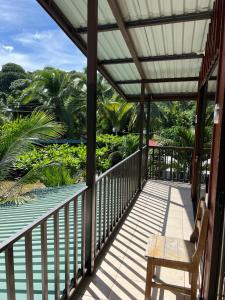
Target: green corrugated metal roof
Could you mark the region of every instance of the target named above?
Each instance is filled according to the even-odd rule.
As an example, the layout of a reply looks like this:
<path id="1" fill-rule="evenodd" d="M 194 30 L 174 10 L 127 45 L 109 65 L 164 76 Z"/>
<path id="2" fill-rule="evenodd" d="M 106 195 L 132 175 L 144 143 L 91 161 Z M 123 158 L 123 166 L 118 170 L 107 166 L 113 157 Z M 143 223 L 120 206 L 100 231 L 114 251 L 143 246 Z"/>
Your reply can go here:
<path id="1" fill-rule="evenodd" d="M 78 184 L 59 188 L 39 190 L 36 193 L 35 199 L 23 205 L 12 207 L 14 206 L 2 207 L 0 209 L 0 241 L 6 240 L 8 238 L 54 207 L 68 198 L 70 198 L 84 186 L 84 184 Z M 15 243 L 14 250 L 15 273 L 16 291 L 16 300 L 22 300 L 26 299 L 25 259 L 24 244 L 24 238 Z M 33 266 L 34 286 L 35 294 L 34 299 L 37 300 L 42 299 L 41 268 L 41 254 L 40 227 L 33 230 Z M 53 220 L 51 217 L 47 223 L 48 233 L 48 265 L 49 299 L 54 299 L 54 267 Z M 64 288 L 64 219 L 63 210 L 59 213 L 60 235 L 60 270 L 61 278 L 60 283 L 62 292 Z M 4 252 L 0 256 L 0 299 L 3 300 L 7 299 L 5 277 L 5 265 Z M 79 199 L 78 202 L 78 266 L 80 265 L 81 243 L 81 221 L 80 216 L 81 202 Z M 71 279 L 73 276 L 73 241 L 72 229 L 70 232 Z M 73 202 L 70 205 L 70 224 L 71 230 L 73 225 Z"/>

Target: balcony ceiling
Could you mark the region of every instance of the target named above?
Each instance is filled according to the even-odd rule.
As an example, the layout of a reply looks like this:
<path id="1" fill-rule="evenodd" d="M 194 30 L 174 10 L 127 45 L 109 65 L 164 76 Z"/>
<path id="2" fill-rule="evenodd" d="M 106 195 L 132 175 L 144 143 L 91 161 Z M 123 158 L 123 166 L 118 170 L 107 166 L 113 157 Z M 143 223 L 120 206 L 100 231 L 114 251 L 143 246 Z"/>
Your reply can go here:
<path id="1" fill-rule="evenodd" d="M 98 69 L 110 82 L 124 98 L 139 100 L 141 89 L 141 79 L 155 79 L 155 83 L 146 83 L 146 92 L 147 98 L 157 99 L 157 95 L 165 94 L 170 95 L 196 95 L 198 86 L 198 77 L 205 46 L 214 0 L 136 0 L 125 0 L 115 1 L 99 0 L 98 9 Z M 38 0 L 81 50 L 86 54 L 87 44 L 87 0 L 54 0 L 50 1 Z M 210 93 L 215 91 L 216 80 L 210 80 Z M 170 80 L 174 78 L 182 78 L 174 83 Z M 131 42 L 127 43 L 126 34 Z M 137 61 L 133 60 L 135 54 Z M 120 21 L 122 19 L 122 31 Z M 182 80 L 183 76 L 187 80 Z M 162 78 L 165 82 L 160 82 Z M 131 82 L 136 79 L 136 83 Z"/>

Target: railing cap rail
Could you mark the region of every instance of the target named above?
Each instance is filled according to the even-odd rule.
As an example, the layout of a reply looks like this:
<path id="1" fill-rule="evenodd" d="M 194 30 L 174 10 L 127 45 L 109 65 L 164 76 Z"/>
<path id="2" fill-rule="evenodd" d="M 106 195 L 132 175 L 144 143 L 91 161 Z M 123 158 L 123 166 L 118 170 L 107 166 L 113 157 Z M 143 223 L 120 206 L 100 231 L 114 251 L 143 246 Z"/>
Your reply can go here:
<path id="1" fill-rule="evenodd" d="M 131 158 L 138 154 L 139 152 L 140 154 L 140 149 L 139 149 L 127 157 L 111 168 L 107 170 L 107 171 L 102 174 L 96 179 L 96 183 L 101 180 L 106 176 L 116 169 L 127 161 Z M 147 148 L 146 144 L 142 149 L 143 151 L 146 147 Z"/>
<path id="2" fill-rule="evenodd" d="M 87 191 L 88 187 L 86 186 L 85 186 L 76 193 L 75 194 L 74 196 L 66 200 L 47 212 L 39 218 L 19 231 L 15 234 L 10 237 L 1 243 L 0 244 L 0 253 L 9 248 L 17 241 L 21 238 L 25 236 L 28 232 L 33 230 L 35 228 L 40 225 L 48 219 L 54 214 L 71 202 L 76 198 L 80 196 L 83 192 Z"/>
<path id="3" fill-rule="evenodd" d="M 163 149 L 178 150 L 194 150 L 194 147 L 187 147 L 171 146 L 161 146 L 155 145 L 153 146 L 147 146 L 150 148 L 156 148 Z"/>

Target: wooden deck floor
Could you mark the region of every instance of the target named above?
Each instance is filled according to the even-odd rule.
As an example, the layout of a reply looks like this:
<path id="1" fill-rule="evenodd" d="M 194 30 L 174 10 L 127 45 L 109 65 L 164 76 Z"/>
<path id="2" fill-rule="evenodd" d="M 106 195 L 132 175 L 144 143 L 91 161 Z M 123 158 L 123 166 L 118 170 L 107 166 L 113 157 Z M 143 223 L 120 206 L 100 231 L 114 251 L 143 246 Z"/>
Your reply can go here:
<path id="1" fill-rule="evenodd" d="M 144 299 L 144 295 L 146 271 L 146 260 L 144 255 L 149 234 L 154 233 L 186 239 L 189 239 L 194 223 L 190 198 L 190 185 L 188 184 L 158 181 L 148 181 L 116 237 L 107 250 L 99 266 L 95 275 L 91 276 L 77 292 L 74 299 L 109 299 L 113 300 L 120 299 L 135 299 L 139 300 Z M 184 286 L 189 286 L 189 281 L 188 274 L 182 271 L 163 268 L 158 268 L 157 273 L 161 280 L 170 283 L 175 283 Z M 190 297 L 166 291 L 153 289 L 152 299 L 168 300 L 179 299 L 188 299 Z"/>

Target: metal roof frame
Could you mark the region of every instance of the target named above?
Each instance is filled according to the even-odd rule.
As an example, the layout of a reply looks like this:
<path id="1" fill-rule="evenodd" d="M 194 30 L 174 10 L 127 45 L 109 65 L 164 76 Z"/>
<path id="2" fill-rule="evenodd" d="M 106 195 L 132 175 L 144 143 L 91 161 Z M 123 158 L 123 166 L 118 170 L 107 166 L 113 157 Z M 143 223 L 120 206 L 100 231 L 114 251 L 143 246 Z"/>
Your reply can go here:
<path id="1" fill-rule="evenodd" d="M 176 78 L 171 77 L 165 78 L 153 78 L 146 76 L 143 64 L 145 62 L 153 62 L 168 61 L 183 60 L 202 59 L 205 54 L 192 52 L 186 53 L 177 53 L 170 55 L 138 56 L 133 39 L 129 29 L 134 28 L 146 28 L 150 26 L 156 26 L 168 24 L 182 23 L 194 21 L 207 20 L 212 16 L 212 10 L 200 11 L 182 14 L 157 17 L 126 21 L 123 17 L 118 1 L 109 0 L 107 1 L 117 23 L 105 24 L 100 24 L 97 26 L 98 32 L 116 31 L 120 30 L 121 33 L 130 53 L 131 57 L 112 58 L 102 59 L 103 60 L 98 59 L 97 64 L 98 71 L 102 74 L 111 85 L 119 94 L 120 96 L 129 101 L 137 97 L 137 95 L 129 95 L 128 89 L 125 94 L 121 85 L 123 84 L 146 83 L 145 88 L 147 92 L 147 98 L 151 97 L 157 100 L 160 98 L 163 99 L 178 96 L 176 99 L 180 99 L 189 98 L 195 96 L 195 93 L 188 92 L 184 93 L 172 93 L 162 98 L 160 94 L 152 94 L 150 83 L 196 81 L 199 79 L 196 75 Z M 87 32 L 87 27 L 77 27 L 76 29 L 63 12 L 53 0 L 37 0 L 38 2 L 56 22 L 67 35 L 76 45 L 84 55 L 87 55 L 87 44 L 85 41 L 83 34 Z M 141 78 L 139 79 L 115 80 L 115 76 L 111 75 L 111 70 L 108 70 L 107 65 L 130 64 L 130 63 L 135 65 Z"/>
<path id="2" fill-rule="evenodd" d="M 164 16 L 156 18 L 146 19 L 142 19 L 129 21 L 125 21 L 124 24 L 127 29 L 144 27 L 149 26 L 154 26 L 161 25 L 178 23 L 182 22 L 186 22 L 204 20 L 210 19 L 211 15 L 211 11 L 204 11 L 206 12 L 201 12 L 185 14 L 176 15 L 168 16 Z M 119 28 L 118 23 L 114 23 L 112 24 L 104 24 L 98 25 L 98 32 L 103 32 L 108 31 L 119 30 Z M 81 28 L 77 28 L 77 33 L 82 34 L 87 33 L 87 27 L 79 27 Z"/>

